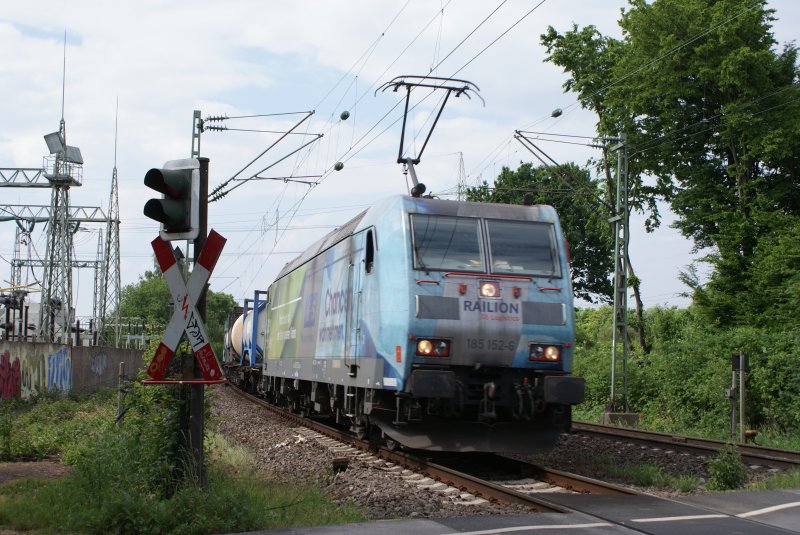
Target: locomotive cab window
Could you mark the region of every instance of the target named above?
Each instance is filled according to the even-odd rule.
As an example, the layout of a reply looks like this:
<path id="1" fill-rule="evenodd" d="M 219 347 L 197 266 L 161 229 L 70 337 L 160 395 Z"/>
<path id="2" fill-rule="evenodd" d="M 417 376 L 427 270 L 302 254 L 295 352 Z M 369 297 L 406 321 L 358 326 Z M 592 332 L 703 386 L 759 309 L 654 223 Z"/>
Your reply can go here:
<path id="1" fill-rule="evenodd" d="M 481 237 L 480 220 L 476 218 L 411 214 L 411 221 L 414 256 L 414 268 L 424 270 L 463 271 L 485 272 L 484 256 Z"/>
<path id="2" fill-rule="evenodd" d="M 373 234 L 372 230 L 368 230 L 366 237 L 365 266 L 366 273 L 370 273 L 373 271 L 374 263 L 374 253 Z"/>
<path id="3" fill-rule="evenodd" d="M 554 231 L 552 224 L 527 221 L 514 221 L 486 220 L 491 258 L 492 272 L 497 273 L 522 274 L 555 277 L 560 277 L 560 272 L 556 252 Z"/>

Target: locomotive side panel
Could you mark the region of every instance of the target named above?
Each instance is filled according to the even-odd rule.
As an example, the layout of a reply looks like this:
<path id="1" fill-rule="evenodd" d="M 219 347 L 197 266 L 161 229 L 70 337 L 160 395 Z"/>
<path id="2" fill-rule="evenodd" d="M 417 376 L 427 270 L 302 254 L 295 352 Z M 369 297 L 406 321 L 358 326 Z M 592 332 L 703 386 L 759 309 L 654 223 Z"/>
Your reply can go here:
<path id="1" fill-rule="evenodd" d="M 362 298 L 362 317 L 364 328 L 369 334 L 368 340 L 375 346 L 374 352 L 383 362 L 382 390 L 393 391 L 403 390 L 408 376 L 412 354 L 408 354 L 409 316 L 409 304 L 411 300 L 410 263 L 408 253 L 408 236 L 407 213 L 401 197 L 394 197 L 377 206 L 366 223 L 371 224 L 374 253 L 374 261 L 371 271 L 364 276 L 364 292 Z"/>
<path id="2" fill-rule="evenodd" d="M 363 270 L 365 265 L 363 241 L 365 233 L 358 233 L 344 239 L 282 277 L 271 286 L 268 312 L 268 327 L 267 355 L 264 366 L 264 375 L 284 378 L 378 389 L 382 386 L 383 362 L 375 356 L 374 344 L 365 342 L 360 312 L 362 275 L 355 270 Z"/>

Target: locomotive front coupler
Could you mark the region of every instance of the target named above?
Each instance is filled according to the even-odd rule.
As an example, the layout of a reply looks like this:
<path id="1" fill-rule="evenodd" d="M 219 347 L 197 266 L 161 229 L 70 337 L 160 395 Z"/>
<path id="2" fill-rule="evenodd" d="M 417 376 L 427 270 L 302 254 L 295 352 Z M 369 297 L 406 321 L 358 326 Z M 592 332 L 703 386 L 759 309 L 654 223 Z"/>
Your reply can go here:
<path id="1" fill-rule="evenodd" d="M 533 412 L 535 404 L 533 387 L 529 384 L 515 384 L 514 386 L 515 404 L 513 408 L 513 415 L 514 419 L 520 419 L 530 421 L 533 417 Z"/>
<path id="2" fill-rule="evenodd" d="M 494 422 L 497 418 L 495 410 L 495 394 L 497 388 L 495 382 L 488 382 L 483 385 L 484 396 L 480 403 L 479 412 L 479 421 Z"/>

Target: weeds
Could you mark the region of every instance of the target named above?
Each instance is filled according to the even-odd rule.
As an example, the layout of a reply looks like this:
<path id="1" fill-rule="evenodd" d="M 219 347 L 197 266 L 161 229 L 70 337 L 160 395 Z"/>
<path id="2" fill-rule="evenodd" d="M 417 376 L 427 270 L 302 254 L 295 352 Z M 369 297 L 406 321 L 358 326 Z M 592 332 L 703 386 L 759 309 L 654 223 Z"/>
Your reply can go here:
<path id="1" fill-rule="evenodd" d="M 11 449 L 12 431 L 13 428 L 10 416 L 4 415 L 0 417 L 0 461 L 7 461 L 12 459 Z"/>
<path id="2" fill-rule="evenodd" d="M 675 478 L 673 482 L 674 488 L 681 492 L 687 493 L 696 490 L 700 483 L 699 478 L 689 475 L 682 475 L 676 478 Z"/>
<path id="3" fill-rule="evenodd" d="M 230 447 L 223 437 L 213 434 L 208 442 L 207 487 L 196 485 L 196 467 L 187 465 L 177 436 L 178 406 L 174 390 L 169 387 L 144 387 L 137 384 L 127 398 L 130 405 L 122 430 L 114 426 L 116 397 L 100 395 L 97 401 L 42 398 L 36 402 L 15 405 L 12 420 L 9 405 L 0 411 L 0 452 L 9 433 L 3 422 L 12 422 L 13 432 L 4 444 L 10 444 L 12 454 L 51 451 L 69 460 L 75 468 L 61 481 L 24 481 L 0 486 L 0 527 L 47 532 L 101 534 L 199 534 L 285 528 L 361 521 L 364 516 L 354 507 L 332 506 L 322 493 L 312 488 L 286 488 L 251 472 L 250 455 L 240 448 Z M 71 440 L 64 440 L 72 433 L 77 435 Z"/>
<path id="4" fill-rule="evenodd" d="M 693 476 L 685 475 L 677 477 L 665 473 L 661 467 L 648 464 L 629 464 L 617 465 L 609 455 L 601 455 L 596 460 L 596 468 L 605 473 L 608 477 L 630 481 L 639 486 L 678 490 L 682 492 L 690 492 L 696 489 L 700 483 L 699 479 Z"/>
<path id="5" fill-rule="evenodd" d="M 800 488 L 800 469 L 795 469 L 785 473 L 774 475 L 767 480 L 762 482 L 754 483 L 750 488 L 757 489 L 795 489 Z"/>
<path id="6" fill-rule="evenodd" d="M 729 490 L 742 487 L 747 481 L 747 468 L 742 462 L 741 456 L 732 444 L 727 444 L 718 451 L 717 455 L 709 461 L 709 469 L 710 477 L 707 486 L 710 490 Z"/>

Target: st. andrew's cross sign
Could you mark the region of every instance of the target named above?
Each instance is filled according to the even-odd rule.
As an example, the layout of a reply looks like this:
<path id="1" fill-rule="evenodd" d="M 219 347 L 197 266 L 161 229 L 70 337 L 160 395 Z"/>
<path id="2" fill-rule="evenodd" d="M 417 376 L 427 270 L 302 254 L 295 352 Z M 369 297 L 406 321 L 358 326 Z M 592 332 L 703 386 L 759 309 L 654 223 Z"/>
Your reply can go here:
<path id="1" fill-rule="evenodd" d="M 178 345 L 185 333 L 205 382 L 224 381 L 223 375 L 213 350 L 202 319 L 196 309 L 196 304 L 223 249 L 226 239 L 212 229 L 202 249 L 187 284 L 183 278 L 174 253 L 168 242 L 159 237 L 151 242 L 157 261 L 170 290 L 174 305 L 174 311 L 164 336 L 147 370 L 148 375 L 155 381 L 162 381 Z"/>

